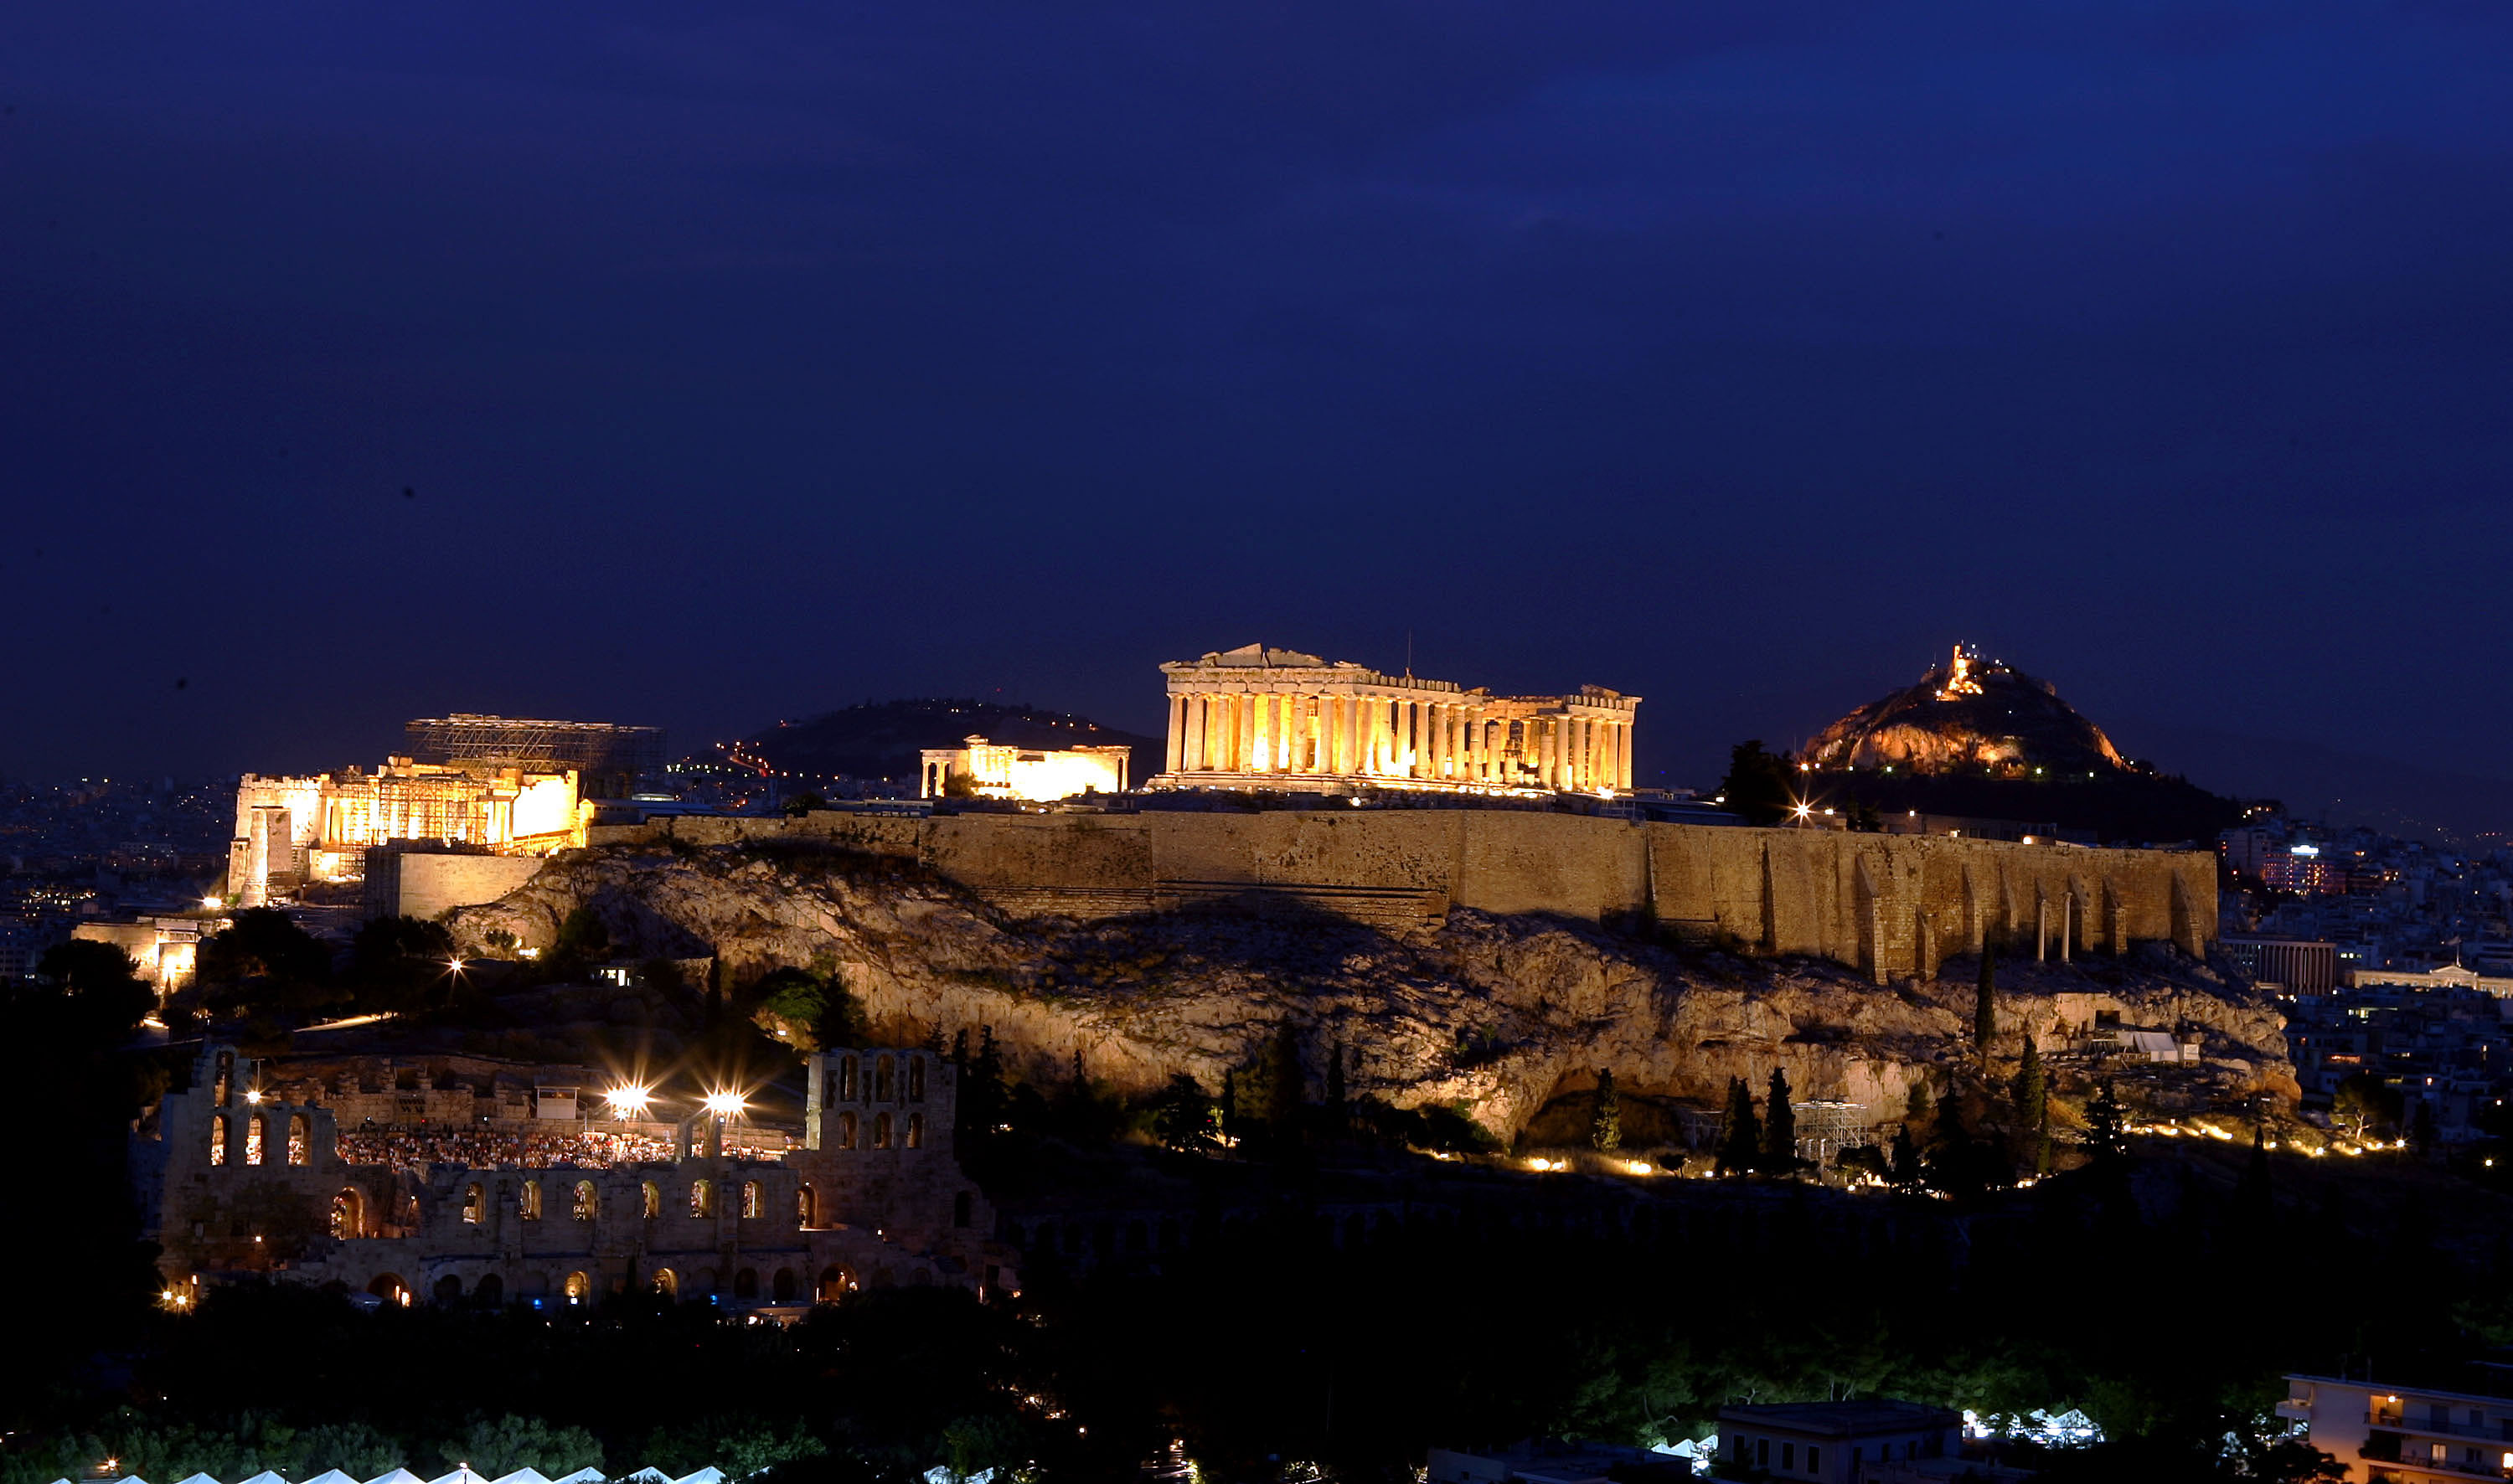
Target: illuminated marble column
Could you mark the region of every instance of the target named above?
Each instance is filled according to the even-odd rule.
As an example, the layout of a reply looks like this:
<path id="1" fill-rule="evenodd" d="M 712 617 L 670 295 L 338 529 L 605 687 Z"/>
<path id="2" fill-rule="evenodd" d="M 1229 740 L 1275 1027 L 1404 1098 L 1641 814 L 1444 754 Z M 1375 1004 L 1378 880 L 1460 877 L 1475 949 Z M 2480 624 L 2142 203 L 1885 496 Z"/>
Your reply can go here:
<path id="1" fill-rule="evenodd" d="M 1632 724 L 1627 722 L 1618 724 L 1616 730 L 1618 747 L 1617 754 L 1618 787 L 1628 789 L 1636 787 L 1634 768 L 1634 737 Z"/>
<path id="2" fill-rule="evenodd" d="M 1207 699 L 1199 694 L 1185 697 L 1180 767 L 1184 771 L 1199 771 L 1205 768 L 1207 717 Z"/>
<path id="3" fill-rule="evenodd" d="M 1420 702 L 1410 698 L 1399 702 L 1394 752 L 1398 773 L 1407 776 L 1418 776 L 1420 754 Z"/>
<path id="4" fill-rule="evenodd" d="M 1185 738 L 1186 697 L 1173 695 L 1171 701 L 1166 755 L 1166 770 L 1173 773 L 1180 770 Z"/>

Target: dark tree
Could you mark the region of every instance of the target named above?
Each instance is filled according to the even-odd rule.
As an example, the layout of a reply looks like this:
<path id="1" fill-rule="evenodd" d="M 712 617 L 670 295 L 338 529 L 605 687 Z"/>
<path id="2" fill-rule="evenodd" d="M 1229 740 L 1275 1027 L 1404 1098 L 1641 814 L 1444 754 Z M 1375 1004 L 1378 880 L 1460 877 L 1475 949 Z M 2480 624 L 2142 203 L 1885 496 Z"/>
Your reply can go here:
<path id="1" fill-rule="evenodd" d="M 1331 1043 L 1327 1067 L 1327 1102 L 1330 1110 L 1339 1125 L 1345 1113 L 1347 1094 L 1344 1064 L 1344 1048 L 1338 1033 Z"/>
<path id="2" fill-rule="evenodd" d="M 1767 752 L 1758 738 L 1734 745 L 1729 773 L 1720 785 L 1719 796 L 1728 807 L 1751 825 L 1766 826 L 1776 823 L 1792 809 L 1798 779 L 1794 759 L 1785 753 L 1775 755 Z"/>
<path id="3" fill-rule="evenodd" d="M 1183 1152 L 1206 1153 L 1218 1146 L 1217 1129 L 1213 1103 L 1194 1076 L 1181 1073 L 1173 1074 L 1160 1098 L 1154 1116 L 1154 1130 L 1167 1148 Z"/>
<path id="4" fill-rule="evenodd" d="M 1619 1148 L 1621 1143 L 1621 1127 L 1618 1096 L 1611 1069 L 1600 1069 L 1590 1130 L 1591 1148 L 1610 1152 Z"/>
<path id="5" fill-rule="evenodd" d="M 576 962 L 592 963 L 606 960 L 613 951 L 608 927 L 589 907 L 579 906 L 571 911 L 562 921 L 556 937 L 554 955 Z"/>
<path id="6" fill-rule="evenodd" d="M 1925 1182 L 1923 1157 L 1915 1140 L 1910 1123 L 1906 1120 L 1895 1133 L 1891 1147 L 1891 1181 L 1895 1189 L 1908 1192 L 1920 1190 Z"/>
<path id="7" fill-rule="evenodd" d="M 2086 1111 L 2087 1127 L 2086 1144 L 2090 1153 L 2097 1162 L 2109 1164 L 2121 1160 L 2128 1152 L 2125 1111 L 2118 1099 L 2112 1082 L 2108 1078 L 2099 1084 L 2094 1097 L 2089 1101 Z"/>
<path id="8" fill-rule="evenodd" d="M 2051 1173 L 2050 1118 L 2047 1078 L 2034 1038 L 2029 1034 L 2024 1036 L 2019 1070 L 2014 1084 L 2014 1120 L 2020 1147 L 2018 1162 L 2029 1167 L 2037 1177 Z"/>
<path id="9" fill-rule="evenodd" d="M 137 964 L 124 951 L 107 943 L 73 938 L 46 949 L 37 965 L 37 974 L 59 990 L 61 1002 L 74 1007 L 78 1020 L 110 1030 L 100 1034 L 100 1038 L 117 1040 L 156 1005 L 156 993 L 138 973 Z"/>
<path id="10" fill-rule="evenodd" d="M 1732 1077 L 1729 1089 L 1725 1127 L 1716 1158 L 1716 1172 L 1723 1176 L 1748 1173 L 1756 1168 L 1761 1157 L 1762 1142 L 1760 1121 L 1756 1114 L 1750 1087 L 1741 1077 Z"/>
<path id="11" fill-rule="evenodd" d="M 806 791 L 785 801 L 781 805 L 781 812 L 788 818 L 801 818 L 813 810 L 826 808 L 826 800 L 816 791 Z"/>
<path id="12" fill-rule="evenodd" d="M 1783 1070 L 1775 1067 L 1769 1079 L 1759 1167 L 1766 1173 L 1776 1175 L 1793 1175 L 1799 1167 L 1794 1110 L 1790 1088 Z"/>
<path id="13" fill-rule="evenodd" d="M 196 974 L 211 1003 L 248 1014 L 308 1010 L 339 997 L 329 988 L 332 951 L 275 908 L 256 908 L 235 913 L 230 927 L 202 941 L 196 956 Z"/>

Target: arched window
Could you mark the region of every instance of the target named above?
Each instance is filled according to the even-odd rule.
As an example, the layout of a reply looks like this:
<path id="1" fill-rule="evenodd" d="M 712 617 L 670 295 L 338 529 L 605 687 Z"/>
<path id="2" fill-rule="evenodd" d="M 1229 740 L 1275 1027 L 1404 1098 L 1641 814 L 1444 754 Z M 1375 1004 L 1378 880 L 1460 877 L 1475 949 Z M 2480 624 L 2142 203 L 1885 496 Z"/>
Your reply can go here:
<path id="1" fill-rule="evenodd" d="M 780 1269 L 775 1272 L 772 1284 L 773 1301 L 780 1305 L 792 1303 L 795 1297 L 796 1281 L 794 1272 L 789 1269 Z"/>
<path id="2" fill-rule="evenodd" d="M 885 1103 L 894 1101 L 895 1085 L 894 1057 L 884 1054 L 877 1059 L 873 1101 Z"/>
<path id="3" fill-rule="evenodd" d="M 972 1225 L 973 1215 L 973 1200 L 971 1192 L 965 1190 L 955 1193 L 953 1200 L 953 1224 L 955 1228 L 966 1229 Z"/>
<path id="4" fill-rule="evenodd" d="M 245 1161 L 249 1165 L 260 1165 L 263 1161 L 263 1152 L 267 1128 L 267 1114 L 256 1112 L 249 1120 Z"/>
<path id="5" fill-rule="evenodd" d="M 904 1147 L 911 1149 L 921 1148 L 923 1144 L 924 1128 L 924 1119 L 921 1113 L 912 1113 L 907 1115 L 905 1127 Z"/>
<path id="6" fill-rule="evenodd" d="M 671 1268 L 663 1268 L 656 1270 L 651 1280 L 652 1291 L 666 1298 L 677 1298 L 679 1290 L 679 1276 Z"/>
<path id="7" fill-rule="evenodd" d="M 759 1277 L 755 1269 L 745 1268 L 737 1270 L 734 1286 L 734 1295 L 738 1300 L 756 1301 L 759 1289 Z"/>
<path id="8" fill-rule="evenodd" d="M 364 1201 L 363 1192 L 352 1187 L 341 1190 L 333 1199 L 330 1222 L 332 1237 L 344 1240 L 365 1235 Z"/>
<path id="9" fill-rule="evenodd" d="M 912 1102 L 923 1102 L 926 1096 L 926 1060 L 921 1055 L 909 1059 L 907 1065 L 907 1099 Z"/>
<path id="10" fill-rule="evenodd" d="M 462 1199 L 461 1214 L 462 1221 L 469 1224 L 477 1224 L 484 1220 L 485 1212 L 485 1191 L 480 1184 L 475 1183 L 467 1186 Z"/>
<path id="11" fill-rule="evenodd" d="M 706 1180 L 699 1180 L 692 1183 L 689 1193 L 689 1209 L 691 1217 L 705 1218 L 715 1215 L 714 1183 Z"/>
<path id="12" fill-rule="evenodd" d="M 821 1272 L 816 1293 L 817 1303 L 835 1304 L 856 1287 L 855 1281 L 842 1268 L 832 1265 Z"/>
<path id="13" fill-rule="evenodd" d="M 384 1300 L 389 1304 L 407 1308 L 412 1302 L 412 1292 L 397 1274 L 385 1273 L 378 1276 L 368 1285 L 367 1292 Z"/>
<path id="14" fill-rule="evenodd" d="M 591 1283 L 587 1274 L 579 1270 L 571 1272 L 565 1281 L 564 1289 L 565 1295 L 571 1305 L 580 1305 L 591 1296 Z"/>
<path id="15" fill-rule="evenodd" d="M 886 1112 L 876 1113 L 873 1122 L 872 1147 L 876 1149 L 886 1149 L 891 1147 L 892 1137 L 892 1114 Z"/>
<path id="16" fill-rule="evenodd" d="M 536 1180 L 528 1180 L 522 1183 L 519 1193 L 519 1214 L 522 1220 L 537 1221 L 543 1218 L 543 1194 L 540 1183 Z"/>
<path id="17" fill-rule="evenodd" d="M 474 1291 L 474 1302 L 484 1308 L 494 1308 L 502 1305 L 502 1279 L 496 1272 L 481 1277 Z"/>
<path id="18" fill-rule="evenodd" d="M 745 1219 L 755 1219 L 763 1214 L 763 1191 L 760 1181 L 745 1181 L 741 1188 L 740 1216 Z"/>
<path id="19" fill-rule="evenodd" d="M 642 1216 L 647 1219 L 656 1219 L 660 1216 L 662 1205 L 659 1185 L 652 1180 L 642 1184 Z"/>
<path id="20" fill-rule="evenodd" d="M 461 1296 L 461 1281 L 459 1276 L 449 1274 L 440 1279 L 435 1286 L 434 1295 L 437 1303 L 449 1305 L 459 1302 Z"/>
<path id="21" fill-rule="evenodd" d="M 309 1161 L 310 1121 L 305 1113 L 296 1113 L 290 1117 L 286 1162 L 293 1166 L 303 1166 Z"/>
<path id="22" fill-rule="evenodd" d="M 575 1221 L 588 1223 L 596 1219 L 598 1208 L 598 1191 L 593 1182 L 586 1180 L 578 1182 L 574 1191 L 572 1216 Z"/>
<path id="23" fill-rule="evenodd" d="M 840 1114 L 838 1147 L 851 1150 L 857 1147 L 858 1131 L 858 1114 L 851 1110 Z"/>
<path id="24" fill-rule="evenodd" d="M 222 1113 L 214 1116 L 211 1121 L 209 1153 L 211 1166 L 222 1166 L 227 1163 L 229 1118 Z"/>
<path id="25" fill-rule="evenodd" d="M 817 1191 L 813 1185 L 807 1182 L 798 1186 L 796 1210 L 798 1225 L 806 1230 L 818 1226 Z"/>
<path id="26" fill-rule="evenodd" d="M 858 1094 L 858 1059 L 852 1055 L 841 1059 L 839 1071 L 840 1101 L 854 1101 Z"/>

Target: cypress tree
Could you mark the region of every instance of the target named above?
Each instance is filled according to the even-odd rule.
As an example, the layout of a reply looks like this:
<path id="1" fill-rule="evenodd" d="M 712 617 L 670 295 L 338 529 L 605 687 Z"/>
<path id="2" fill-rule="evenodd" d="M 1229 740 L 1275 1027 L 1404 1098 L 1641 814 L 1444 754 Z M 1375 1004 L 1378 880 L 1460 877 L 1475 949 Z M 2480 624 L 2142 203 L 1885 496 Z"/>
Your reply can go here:
<path id="1" fill-rule="evenodd" d="M 1934 1133 L 1935 1114 L 1932 1096 L 1928 1081 L 1924 1078 L 1912 1084 L 1907 1095 L 1903 1125 L 1910 1133 L 1916 1144 L 1926 1142 Z"/>
<path id="2" fill-rule="evenodd" d="M 2096 1163 L 2109 1164 L 2118 1161 L 2127 1154 L 2126 1116 L 2110 1079 L 2099 1083 L 2096 1094 L 2087 1105 L 2087 1145 Z"/>
<path id="3" fill-rule="evenodd" d="M 1618 1096 L 1611 1070 L 1601 1069 L 1599 1073 L 1590 1134 L 1591 1147 L 1602 1152 L 1611 1152 L 1619 1148 L 1621 1141 Z"/>
<path id="4" fill-rule="evenodd" d="M 1345 1111 L 1346 1095 L 1344 1061 L 1344 1049 L 1339 1033 L 1331 1043 L 1327 1069 L 1327 1102 L 1339 1123 Z"/>
<path id="5" fill-rule="evenodd" d="M 1794 1113 L 1789 1085 L 1782 1070 L 1775 1068 L 1769 1081 L 1760 1166 L 1767 1174 L 1793 1175 L 1798 1165 Z"/>
<path id="6" fill-rule="evenodd" d="M 1760 1156 L 1761 1133 L 1749 1087 L 1741 1077 L 1732 1077 L 1729 1090 L 1726 1123 L 1716 1160 L 1716 1172 L 1721 1175 L 1749 1173 L 1755 1166 Z"/>
<path id="7" fill-rule="evenodd" d="M 1974 1033 L 1976 1051 L 1981 1065 L 1985 1068 L 1989 1065 L 1996 1025 L 1995 951 L 1992 941 L 1985 936 L 1980 953 L 1976 990 Z"/>
<path id="8" fill-rule="evenodd" d="M 1239 1074 L 1236 1069 L 1224 1069 L 1221 1079 L 1220 1112 L 1221 1131 L 1225 1140 L 1233 1144 L 1237 1142 L 1241 1132 L 1237 1107 L 1236 1090 Z"/>
<path id="9" fill-rule="evenodd" d="M 2024 1038 L 2021 1060 L 2014 1090 L 2017 1125 L 2033 1173 L 2038 1177 L 2050 1172 L 2049 1116 L 2047 1078 L 2033 1037 L 2028 1034 Z"/>
<path id="10" fill-rule="evenodd" d="M 1895 1189 L 1907 1191 L 1918 1189 L 1923 1182 L 1922 1161 L 1908 1121 L 1896 1129 L 1891 1144 L 1891 1181 Z"/>

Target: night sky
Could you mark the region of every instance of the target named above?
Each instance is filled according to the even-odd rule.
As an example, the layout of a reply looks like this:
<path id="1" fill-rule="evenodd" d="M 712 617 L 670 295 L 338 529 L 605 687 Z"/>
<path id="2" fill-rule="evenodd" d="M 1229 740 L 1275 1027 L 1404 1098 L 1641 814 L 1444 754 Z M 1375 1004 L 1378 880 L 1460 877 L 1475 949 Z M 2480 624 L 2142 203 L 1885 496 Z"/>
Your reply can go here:
<path id="1" fill-rule="evenodd" d="M 2124 747 L 2231 791 L 2272 786 L 2307 746 L 2465 775 L 2479 802 L 2513 796 L 2513 605 L 2504 471 L 2513 449 L 2513 10 L 2496 4 L 1372 4 L 419 5 L 79 3 L 0 10 L 0 567 L 9 665 L 0 772 L 36 777 L 376 762 L 408 716 L 461 709 L 665 723 L 685 748 L 865 698 L 944 693 L 1018 699 L 1155 730 L 1161 661 L 1255 641 L 1398 667 L 1523 692 L 1600 683 L 1639 692 L 1648 781 L 1710 782 L 1737 737 L 1790 740 L 1915 676 L 1960 638 L 2054 681 Z"/>

